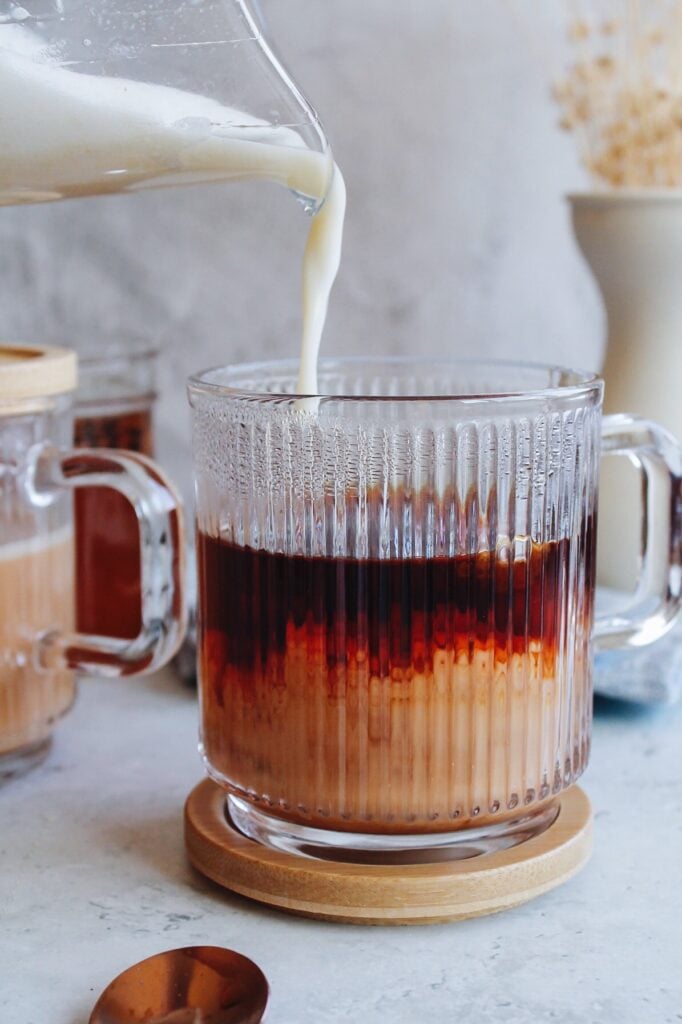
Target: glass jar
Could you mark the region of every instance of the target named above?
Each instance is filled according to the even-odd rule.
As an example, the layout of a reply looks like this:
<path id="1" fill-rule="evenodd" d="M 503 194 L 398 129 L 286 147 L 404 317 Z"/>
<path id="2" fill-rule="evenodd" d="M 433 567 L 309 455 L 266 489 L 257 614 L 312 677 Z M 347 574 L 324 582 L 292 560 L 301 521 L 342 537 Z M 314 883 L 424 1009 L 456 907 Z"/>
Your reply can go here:
<path id="1" fill-rule="evenodd" d="M 0 348 L 0 656 L 0 779 L 31 767 L 47 753 L 55 725 L 74 700 L 74 671 L 110 675 L 132 675 L 154 670 L 172 658 L 184 633 L 182 509 L 174 490 L 153 462 L 131 453 L 72 449 L 73 397 L 77 381 L 76 354 L 65 349 L 5 345 Z M 141 540 L 140 576 L 143 599 L 141 628 L 134 638 L 90 635 L 75 630 L 75 603 L 73 491 L 94 486 L 110 486 L 124 495 L 136 512 Z"/>

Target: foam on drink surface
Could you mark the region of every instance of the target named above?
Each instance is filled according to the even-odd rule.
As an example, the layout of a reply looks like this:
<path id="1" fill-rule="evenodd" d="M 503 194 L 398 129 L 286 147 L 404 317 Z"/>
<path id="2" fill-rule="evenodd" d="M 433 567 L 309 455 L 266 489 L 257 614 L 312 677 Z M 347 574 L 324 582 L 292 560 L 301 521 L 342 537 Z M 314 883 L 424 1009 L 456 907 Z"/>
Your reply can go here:
<path id="1" fill-rule="evenodd" d="M 316 203 L 326 200 L 312 224 L 304 262 L 303 338 L 299 390 L 306 395 L 317 392 L 317 358 L 330 294 L 339 266 L 345 210 L 345 189 L 340 171 L 334 168 L 331 186 L 329 157 L 307 148 L 301 136 L 292 128 L 273 125 L 201 95 L 159 85 L 81 73 L 45 60 L 44 48 L 35 34 L 17 25 L 0 25 L 0 205 L 136 190 L 151 185 L 254 179 L 277 183 Z"/>

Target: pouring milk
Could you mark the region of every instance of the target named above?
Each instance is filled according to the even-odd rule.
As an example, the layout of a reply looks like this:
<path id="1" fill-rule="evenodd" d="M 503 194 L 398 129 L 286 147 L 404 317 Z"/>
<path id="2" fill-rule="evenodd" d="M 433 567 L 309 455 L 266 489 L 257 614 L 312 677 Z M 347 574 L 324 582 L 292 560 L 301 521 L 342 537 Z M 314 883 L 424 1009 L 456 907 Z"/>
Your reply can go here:
<path id="1" fill-rule="evenodd" d="M 317 360 L 331 290 L 340 264 L 346 195 L 343 177 L 336 166 L 329 185 L 329 162 L 324 155 L 307 148 L 299 135 L 289 127 L 275 126 L 197 94 L 163 86 L 85 74 L 42 62 L 43 47 L 29 30 L 13 25 L 0 28 L 0 205 L 129 191 L 151 186 L 189 183 L 200 174 L 202 181 L 251 179 L 275 182 L 316 203 L 327 197 L 312 222 L 303 264 L 303 330 L 298 391 L 309 396 L 317 392 Z"/>

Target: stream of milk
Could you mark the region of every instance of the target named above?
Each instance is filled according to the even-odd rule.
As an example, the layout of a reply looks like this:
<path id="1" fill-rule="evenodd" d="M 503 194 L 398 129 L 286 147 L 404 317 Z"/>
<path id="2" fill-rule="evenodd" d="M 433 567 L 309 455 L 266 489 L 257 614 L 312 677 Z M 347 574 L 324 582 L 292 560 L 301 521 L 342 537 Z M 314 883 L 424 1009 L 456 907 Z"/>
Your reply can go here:
<path id="1" fill-rule="evenodd" d="M 317 361 L 330 295 L 340 263 L 347 192 L 340 171 L 324 154 L 308 149 L 294 128 L 274 126 L 205 97 L 169 87 L 85 74 L 45 62 L 36 35 L 17 25 L 0 25 L 0 205 L 35 202 L 183 183 L 251 179 L 275 182 L 306 198 L 318 211 L 312 221 L 303 264 L 303 326 L 298 393 L 308 395 L 317 394 Z"/>

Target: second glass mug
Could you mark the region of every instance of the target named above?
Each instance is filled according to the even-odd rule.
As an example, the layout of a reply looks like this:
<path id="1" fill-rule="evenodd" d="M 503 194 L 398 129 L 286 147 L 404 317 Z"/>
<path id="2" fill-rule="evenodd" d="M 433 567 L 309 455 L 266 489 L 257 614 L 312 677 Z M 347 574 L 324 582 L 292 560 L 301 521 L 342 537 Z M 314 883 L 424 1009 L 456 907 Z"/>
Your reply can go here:
<path id="1" fill-rule="evenodd" d="M 114 676 L 147 673 L 167 662 L 176 651 L 184 632 L 182 513 L 178 498 L 160 470 L 147 458 L 123 451 L 73 450 L 73 399 L 77 377 L 76 353 L 66 349 L 3 345 L 0 349 L 0 697 L 0 780 L 29 768 L 42 759 L 48 749 L 55 723 L 69 709 L 75 694 L 74 671 Z M 97 636 L 75 632 L 76 592 L 72 496 L 76 488 L 110 486 L 126 497 L 137 515 L 140 531 L 142 611 L 141 629 L 134 638 Z M 99 585 L 106 587 L 110 581 L 104 573 Z"/>
<path id="2" fill-rule="evenodd" d="M 608 646 L 648 643 L 663 633 L 680 607 L 678 504 L 672 499 L 682 472 L 681 450 L 665 430 L 628 416 L 602 418 L 603 382 L 597 377 L 553 367 L 517 364 L 365 359 L 321 362 L 320 397 L 303 403 L 295 394 L 296 364 L 286 362 L 221 368 L 191 379 L 197 498 L 199 582 L 199 664 L 203 755 L 210 775 L 228 790 L 227 813 L 245 835 L 277 848 L 322 856 L 435 858 L 465 856 L 513 845 L 547 827 L 558 815 L 558 795 L 578 779 L 587 765 L 592 733 L 592 641 Z M 594 622 L 597 484 L 601 452 L 630 455 L 643 469 L 646 529 L 639 589 L 623 615 Z"/>

